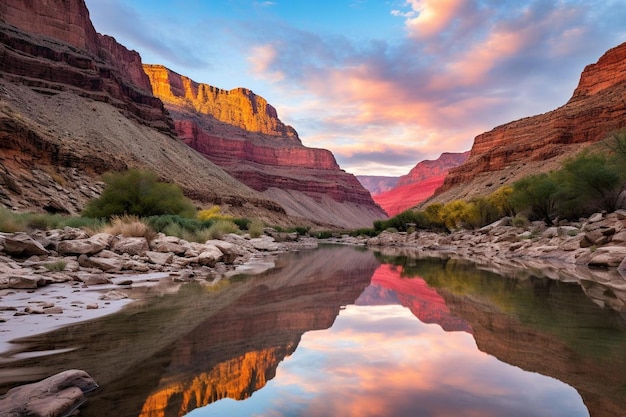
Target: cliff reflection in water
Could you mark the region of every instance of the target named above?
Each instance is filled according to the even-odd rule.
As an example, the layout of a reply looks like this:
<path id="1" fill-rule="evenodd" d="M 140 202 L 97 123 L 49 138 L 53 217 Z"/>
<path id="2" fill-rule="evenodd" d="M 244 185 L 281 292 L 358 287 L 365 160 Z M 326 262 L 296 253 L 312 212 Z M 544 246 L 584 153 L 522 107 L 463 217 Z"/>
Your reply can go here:
<path id="1" fill-rule="evenodd" d="M 30 375 L 33 381 L 69 368 L 85 369 L 101 386 L 81 410 L 81 416 L 148 417 L 234 415 L 302 416 L 307 415 L 412 416 L 417 415 L 546 416 L 563 417 L 580 416 L 605 417 L 621 415 L 626 406 L 626 318 L 623 314 L 594 304 L 579 285 L 539 277 L 509 278 L 458 260 L 425 259 L 378 254 L 349 247 L 323 247 L 319 250 L 286 254 L 277 258 L 277 268 L 261 275 L 231 278 L 211 287 L 192 284 L 183 284 L 176 293 L 152 298 L 118 314 L 24 340 L 14 354 L 27 353 L 22 359 L 0 362 L 0 381 L 8 387 L 12 375 Z M 63 353 L 36 357 L 36 352 L 54 350 Z"/>
<path id="2" fill-rule="evenodd" d="M 370 252 L 346 248 L 326 248 L 282 255 L 276 260 L 276 268 L 264 274 L 223 280 L 216 289 L 185 283 L 176 293 L 150 299 L 144 305 L 132 306 L 118 314 L 22 340 L 15 354 L 53 349 L 70 350 L 61 354 L 29 358 L 0 364 L 0 371 L 6 387 L 11 374 L 31 375 L 34 381 L 66 369 L 78 368 L 86 370 L 101 386 L 81 409 L 83 416 L 177 416 L 221 398 L 244 399 L 274 377 L 278 363 L 294 351 L 305 331 L 330 327 L 342 307 L 353 302 L 368 284 L 379 263 Z"/>
<path id="3" fill-rule="evenodd" d="M 141 417 L 157 417 L 181 414 L 223 398 L 239 400 L 247 398 L 274 377 L 278 364 L 295 350 L 303 333 L 310 330 L 325 329 L 332 325 L 342 306 L 352 303 L 369 283 L 371 276 L 378 264 L 370 253 L 353 251 L 350 247 L 330 250 L 321 249 L 322 253 L 306 253 L 282 257 L 279 269 L 268 273 L 268 279 L 250 276 L 249 281 L 260 281 L 255 287 L 215 315 L 200 324 L 191 332 L 176 343 L 171 355 L 172 359 L 160 380 L 157 388 L 150 394 L 142 409 Z"/>
<path id="4" fill-rule="evenodd" d="M 585 288 L 576 283 L 565 283 L 553 279 L 531 276 L 524 279 L 511 278 L 475 268 L 471 263 L 458 260 L 420 259 L 404 256 L 379 256 L 382 262 L 391 263 L 405 280 L 422 279 L 442 297 L 453 315 L 460 317 L 469 324 L 479 349 L 505 362 L 529 371 L 553 377 L 574 387 L 581 396 L 592 417 L 610 417 L 622 415 L 626 408 L 626 314 L 598 306 L 596 300 L 589 298 Z"/>

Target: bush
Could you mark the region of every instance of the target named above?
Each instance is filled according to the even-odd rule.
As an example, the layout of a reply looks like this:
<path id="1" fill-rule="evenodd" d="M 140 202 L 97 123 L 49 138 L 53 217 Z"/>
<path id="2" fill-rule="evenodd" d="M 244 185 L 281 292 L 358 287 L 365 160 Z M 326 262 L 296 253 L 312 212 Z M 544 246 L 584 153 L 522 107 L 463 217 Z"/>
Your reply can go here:
<path id="1" fill-rule="evenodd" d="M 528 213 L 529 217 L 542 220 L 547 224 L 551 224 L 551 220 L 556 214 L 556 204 L 559 198 L 559 194 L 560 188 L 554 174 L 543 174 L 532 175 L 521 179 L 513 184 L 513 190 L 509 198 L 512 207 L 518 212 L 522 211 Z"/>
<path id="2" fill-rule="evenodd" d="M 167 230 L 169 229 L 170 231 L 178 229 L 182 235 L 183 230 L 192 231 L 210 227 L 215 221 L 207 221 L 203 222 L 197 219 L 189 218 L 176 215 L 161 215 L 159 216 L 151 216 L 146 219 L 147 223 L 156 231 L 168 234 Z M 177 234 L 170 234 L 171 235 L 181 237 Z"/>
<path id="3" fill-rule="evenodd" d="M 265 226 L 265 225 L 262 221 L 258 219 L 253 219 L 248 225 L 247 230 L 251 237 L 255 238 L 260 237 L 263 233 Z"/>
<path id="4" fill-rule="evenodd" d="M 225 235 L 231 233 L 239 233 L 240 231 L 236 224 L 234 222 L 227 220 L 217 220 L 213 225 L 208 228 L 208 236 L 210 236 L 210 239 L 221 239 Z"/>
<path id="5" fill-rule="evenodd" d="M 114 216 L 109 224 L 103 228 L 103 232 L 113 235 L 122 235 L 128 237 L 145 237 L 149 242 L 156 237 L 156 233 L 147 222 L 140 219 L 136 216 L 130 215 L 125 215 L 121 216 Z"/>
<path id="6" fill-rule="evenodd" d="M 103 177 L 106 186 L 100 197 L 89 202 L 83 213 L 86 217 L 101 218 L 110 218 L 116 215 L 133 215 L 144 217 L 166 214 L 180 215 L 186 217 L 194 217 L 195 209 L 191 201 L 184 196 L 180 187 L 175 184 L 161 182 L 157 181 L 157 175 L 150 171 L 132 169 L 125 172 L 117 173 L 107 173 Z"/>
<path id="7" fill-rule="evenodd" d="M 7 209 L 0 207 L 0 232 L 12 233 L 16 232 L 23 231 L 27 228 L 27 222 L 25 218 L 19 214 L 11 211 Z"/>
<path id="8" fill-rule="evenodd" d="M 200 221 L 217 220 L 233 220 L 233 216 L 227 215 L 222 213 L 220 206 L 215 205 L 210 208 L 202 210 L 198 212 L 197 217 Z"/>

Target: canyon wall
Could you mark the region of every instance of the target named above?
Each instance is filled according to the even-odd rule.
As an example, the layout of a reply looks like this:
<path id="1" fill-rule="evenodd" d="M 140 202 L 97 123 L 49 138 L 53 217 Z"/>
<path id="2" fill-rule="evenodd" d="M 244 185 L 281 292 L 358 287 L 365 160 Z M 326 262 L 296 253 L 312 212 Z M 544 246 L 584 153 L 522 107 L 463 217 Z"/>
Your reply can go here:
<path id="1" fill-rule="evenodd" d="M 382 207 L 389 216 L 393 216 L 419 204 L 432 196 L 435 192 L 444 182 L 449 170 L 462 164 L 467 159 L 469 152 L 461 153 L 443 153 L 435 160 L 425 160 L 420 162 L 407 174 L 399 178 L 396 186 L 390 190 L 373 196 L 374 201 Z"/>
<path id="2" fill-rule="evenodd" d="M 626 107 L 623 100 L 626 95 L 626 42 L 608 51 L 594 64 L 587 66 L 582 73 L 579 84 L 570 100 L 563 106 L 549 112 L 504 124 L 476 137 L 467 162 L 451 170 L 442 187 L 437 191 L 435 200 L 448 200 L 488 194 L 500 185 L 516 180 L 526 175 L 556 168 L 564 157 L 570 156 L 589 144 L 603 139 L 613 132 L 626 127 Z"/>
<path id="3" fill-rule="evenodd" d="M 374 220 L 385 218 L 385 214 L 354 176 L 340 169 L 332 153 L 324 149 L 309 148 L 302 145 L 294 129 L 285 125 L 278 119 L 276 110 L 263 99 L 246 89 L 223 90 L 204 84 L 197 83 L 160 65 L 144 65 L 145 70 L 151 81 L 154 94 L 162 99 L 174 120 L 177 134 L 186 143 L 245 184 L 283 206 L 289 215 L 315 221 L 328 226 L 345 228 L 370 227 Z"/>
<path id="4" fill-rule="evenodd" d="M 284 208 L 237 181 L 177 139 L 172 120 L 161 101 L 152 94 L 149 80 L 143 69 L 139 54 L 122 46 L 111 37 L 97 34 L 89 19 L 89 13 L 83 0 L 7 0 L 0 3 L 0 164 L 0 205 L 13 209 L 75 214 L 81 211 L 88 200 L 98 196 L 104 186 L 98 179 L 100 174 L 110 170 L 122 170 L 132 167 L 153 169 L 163 180 L 180 184 L 187 195 L 202 205 L 220 204 L 234 214 L 258 217 L 274 222 L 286 221 Z"/>

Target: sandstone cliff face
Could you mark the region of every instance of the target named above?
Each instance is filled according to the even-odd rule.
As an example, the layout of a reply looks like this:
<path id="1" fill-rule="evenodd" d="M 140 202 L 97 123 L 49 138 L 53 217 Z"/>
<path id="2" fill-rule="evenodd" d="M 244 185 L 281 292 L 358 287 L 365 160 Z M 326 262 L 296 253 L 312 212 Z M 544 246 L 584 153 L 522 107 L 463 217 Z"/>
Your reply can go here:
<path id="1" fill-rule="evenodd" d="M 581 76 L 580 82 L 571 99 L 563 106 L 547 113 L 519 120 L 499 126 L 492 130 L 476 137 L 467 162 L 459 167 L 451 170 L 442 187 L 436 194 L 439 199 L 450 199 L 490 193 L 501 184 L 510 182 L 529 174 L 554 169 L 562 158 L 572 154 L 588 144 L 604 139 L 610 133 L 626 126 L 626 114 L 624 100 L 626 93 L 626 42 L 610 50 L 601 57 L 597 63 L 587 66 Z"/>
<path id="2" fill-rule="evenodd" d="M 149 76 L 154 95 L 160 98 L 163 102 L 180 111 L 190 111 L 206 116 L 213 121 L 210 129 L 215 133 L 229 133 L 233 127 L 239 128 L 245 133 L 253 132 L 274 137 L 271 144 L 301 144 L 296 131 L 290 126 L 284 125 L 278 118 L 276 110 L 263 98 L 244 88 L 239 88 L 231 90 L 224 90 L 205 84 L 198 83 L 186 77 L 176 73 L 160 65 L 144 65 L 144 71 Z"/>
<path id="3" fill-rule="evenodd" d="M 371 197 L 354 176 L 340 169 L 330 151 L 304 147 L 291 127 L 285 125 L 277 118 L 276 111 L 263 99 L 244 89 L 238 89 L 227 92 L 208 85 L 197 83 L 162 66 L 146 65 L 145 69 L 151 80 L 154 94 L 161 98 L 174 119 L 177 133 L 183 141 L 242 182 L 283 206 L 289 215 L 315 221 L 329 226 L 348 228 L 371 226 L 373 221 L 385 217 L 384 212 L 372 201 Z"/>
<path id="4" fill-rule="evenodd" d="M 284 209 L 236 180 L 176 139 L 173 122 L 160 100 L 152 95 L 149 80 L 143 69 L 140 56 L 117 43 L 113 38 L 97 34 L 89 19 L 89 14 L 82 0 L 7 0 L 0 4 L 0 186 L 0 204 L 18 210 L 42 210 L 74 214 L 80 211 L 88 199 L 96 197 L 102 189 L 97 175 L 110 170 L 121 170 L 129 167 L 148 168 L 158 172 L 162 179 L 180 184 L 188 195 L 200 204 L 218 204 L 226 206 L 233 214 L 260 217 L 275 223 L 285 218 Z"/>
<path id="5" fill-rule="evenodd" d="M 437 160 L 425 160 L 420 162 L 406 175 L 400 177 L 396 186 L 391 190 L 373 196 L 375 202 L 381 206 L 389 216 L 393 216 L 419 204 L 433 195 L 436 189 L 440 187 L 443 183 L 449 170 L 460 165 L 467 159 L 469 152 L 462 153 L 443 153 Z"/>

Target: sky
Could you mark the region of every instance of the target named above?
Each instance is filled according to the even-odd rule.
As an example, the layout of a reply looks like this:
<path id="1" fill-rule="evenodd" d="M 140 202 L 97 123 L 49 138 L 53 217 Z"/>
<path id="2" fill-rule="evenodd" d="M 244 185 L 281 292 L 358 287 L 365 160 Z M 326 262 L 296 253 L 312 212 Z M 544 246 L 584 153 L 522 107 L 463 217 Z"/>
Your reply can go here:
<path id="1" fill-rule="evenodd" d="M 143 63 L 161 64 L 195 81 L 226 89 L 244 87 L 261 96 L 277 109 L 279 118 L 296 129 L 304 145 L 332 151 L 342 169 L 357 175 L 404 175 L 421 160 L 437 158 L 442 152 L 462 152 L 471 148 L 475 136 L 507 122 L 545 112 L 565 104 L 571 96 L 586 65 L 596 62 L 605 51 L 626 41 L 626 2 L 622 0 L 556 0 L 552 1 L 486 0 L 163 0 L 85 0 L 95 29 L 141 54 Z"/>

